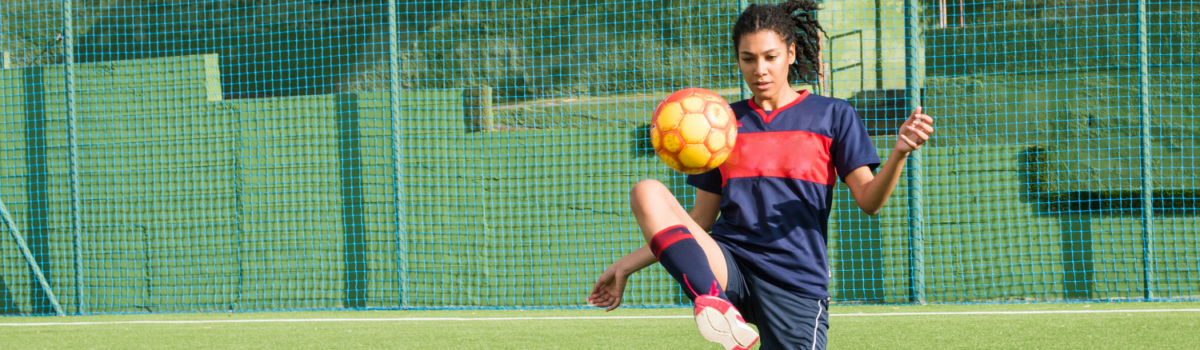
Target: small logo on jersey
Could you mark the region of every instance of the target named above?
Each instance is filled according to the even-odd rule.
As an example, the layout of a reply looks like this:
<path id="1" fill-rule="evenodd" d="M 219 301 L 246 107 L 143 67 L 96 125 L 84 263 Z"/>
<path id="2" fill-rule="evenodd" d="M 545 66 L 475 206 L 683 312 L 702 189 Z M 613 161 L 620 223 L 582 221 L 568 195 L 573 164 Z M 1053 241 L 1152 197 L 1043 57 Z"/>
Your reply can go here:
<path id="1" fill-rule="evenodd" d="M 743 126 L 743 123 L 742 122 L 738 122 L 737 124 L 737 128 L 738 126 L 739 128 Z"/>

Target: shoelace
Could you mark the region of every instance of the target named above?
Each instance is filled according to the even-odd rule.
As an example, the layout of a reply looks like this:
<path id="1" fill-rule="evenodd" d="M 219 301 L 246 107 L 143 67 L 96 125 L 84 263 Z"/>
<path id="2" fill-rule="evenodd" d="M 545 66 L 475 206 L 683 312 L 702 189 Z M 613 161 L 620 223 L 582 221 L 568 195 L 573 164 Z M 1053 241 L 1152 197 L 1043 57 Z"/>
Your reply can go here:
<path id="1" fill-rule="evenodd" d="M 720 287 L 718 281 L 714 280 L 710 289 L 709 296 L 715 296 L 713 297 L 719 296 L 720 292 Z M 692 287 L 685 274 L 683 274 L 683 277 L 685 284 L 694 296 L 698 297 L 700 296 Z"/>

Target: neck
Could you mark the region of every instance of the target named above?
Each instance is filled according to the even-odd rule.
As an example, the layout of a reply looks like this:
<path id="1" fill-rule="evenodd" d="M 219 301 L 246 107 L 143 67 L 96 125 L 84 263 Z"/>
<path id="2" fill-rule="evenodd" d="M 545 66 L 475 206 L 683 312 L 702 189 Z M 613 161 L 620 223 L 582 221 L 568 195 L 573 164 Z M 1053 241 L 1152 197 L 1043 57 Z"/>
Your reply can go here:
<path id="1" fill-rule="evenodd" d="M 764 110 L 772 111 L 784 106 L 794 101 L 801 95 L 789 87 L 771 95 L 764 94 L 754 96 L 755 103 Z"/>

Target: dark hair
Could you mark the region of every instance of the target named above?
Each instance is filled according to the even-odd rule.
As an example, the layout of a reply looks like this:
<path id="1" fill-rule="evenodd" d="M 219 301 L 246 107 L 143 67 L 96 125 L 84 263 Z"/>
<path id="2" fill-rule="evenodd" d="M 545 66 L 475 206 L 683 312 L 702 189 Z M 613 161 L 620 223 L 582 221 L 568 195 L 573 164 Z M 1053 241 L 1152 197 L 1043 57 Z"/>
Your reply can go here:
<path id="1" fill-rule="evenodd" d="M 737 52 L 739 40 L 745 35 L 767 30 L 775 32 L 789 48 L 794 43 L 796 47 L 796 61 L 791 63 L 788 76 L 789 83 L 794 82 L 813 83 L 821 76 L 819 64 L 820 60 L 820 33 L 824 31 L 812 12 L 818 10 L 818 4 L 810 0 L 790 0 L 776 5 L 766 5 L 752 4 L 741 13 L 734 26 L 732 36 L 734 51 Z"/>

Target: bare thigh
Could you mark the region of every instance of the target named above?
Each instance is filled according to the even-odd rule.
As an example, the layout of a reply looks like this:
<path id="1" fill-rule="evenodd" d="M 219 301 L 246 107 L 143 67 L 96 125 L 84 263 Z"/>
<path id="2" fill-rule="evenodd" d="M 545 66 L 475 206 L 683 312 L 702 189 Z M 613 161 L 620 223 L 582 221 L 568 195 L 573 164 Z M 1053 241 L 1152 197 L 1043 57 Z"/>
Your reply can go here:
<path id="1" fill-rule="evenodd" d="M 630 200 L 631 207 L 645 239 L 649 243 L 655 234 L 669 227 L 684 224 L 702 248 L 707 258 L 709 265 L 722 288 L 726 288 L 728 273 L 725 258 L 716 242 L 690 217 L 688 213 L 679 203 L 667 187 L 657 180 L 643 180 L 636 184 L 631 191 Z"/>

